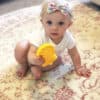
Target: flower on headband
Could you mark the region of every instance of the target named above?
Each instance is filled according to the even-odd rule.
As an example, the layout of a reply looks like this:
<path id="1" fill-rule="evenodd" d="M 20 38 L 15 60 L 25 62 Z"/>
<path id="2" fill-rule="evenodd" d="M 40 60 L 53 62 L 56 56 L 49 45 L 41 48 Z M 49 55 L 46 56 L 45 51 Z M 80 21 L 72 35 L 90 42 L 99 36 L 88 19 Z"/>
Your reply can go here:
<path id="1" fill-rule="evenodd" d="M 47 11 L 48 13 L 52 13 L 58 10 L 59 11 L 61 11 L 66 17 L 68 14 L 72 17 L 71 13 L 69 9 L 69 5 L 67 4 L 63 5 L 59 5 L 54 2 L 49 2 L 48 5 Z"/>

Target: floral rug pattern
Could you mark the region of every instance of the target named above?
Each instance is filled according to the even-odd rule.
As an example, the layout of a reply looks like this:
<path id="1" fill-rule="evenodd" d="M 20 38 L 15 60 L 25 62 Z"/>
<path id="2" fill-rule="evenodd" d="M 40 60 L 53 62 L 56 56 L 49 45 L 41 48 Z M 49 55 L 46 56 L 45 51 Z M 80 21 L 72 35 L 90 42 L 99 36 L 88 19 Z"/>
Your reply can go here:
<path id="1" fill-rule="evenodd" d="M 90 78 L 86 78 L 78 76 L 77 76 L 75 72 L 69 73 L 58 79 L 49 78 L 47 77 L 47 73 L 45 73 L 42 79 L 38 81 L 35 81 L 33 76 L 32 76 L 30 72 L 28 74 L 25 78 L 21 79 L 18 78 L 15 73 L 18 66 L 14 58 L 14 53 L 13 53 L 16 43 L 22 39 L 26 39 L 30 37 L 32 35 L 29 33 L 33 32 L 34 33 L 41 32 L 41 27 L 40 22 L 38 17 L 34 16 L 34 11 L 33 13 L 32 8 L 30 9 L 26 9 L 15 12 L 2 16 L 0 16 L 0 100 L 52 100 L 100 100 L 100 38 L 99 40 L 100 34 L 100 12 L 95 10 L 94 9 L 83 4 L 79 4 L 81 5 L 76 6 L 73 11 L 74 18 L 74 22 L 70 29 L 74 34 L 76 41 L 76 43 L 82 59 L 82 63 L 91 70 L 92 73 Z M 3 67 L 4 69 L 1 68 Z"/>

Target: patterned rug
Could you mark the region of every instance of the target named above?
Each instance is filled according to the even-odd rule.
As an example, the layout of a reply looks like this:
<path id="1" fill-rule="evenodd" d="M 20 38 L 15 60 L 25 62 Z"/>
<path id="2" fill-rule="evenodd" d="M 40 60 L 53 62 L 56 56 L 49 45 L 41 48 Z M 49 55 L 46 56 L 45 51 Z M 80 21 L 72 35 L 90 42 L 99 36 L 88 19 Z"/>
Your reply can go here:
<path id="1" fill-rule="evenodd" d="M 86 78 L 78 76 L 74 72 L 67 74 L 62 77 L 58 79 L 49 78 L 46 72 L 44 75 L 42 79 L 38 81 L 35 81 L 34 78 L 30 72 L 28 74 L 25 78 L 21 80 L 17 77 L 15 72 L 18 67 L 18 65 L 15 60 L 14 57 L 14 48 L 17 42 L 21 40 L 22 39 L 26 39 L 30 37 L 31 37 L 31 32 L 36 33 L 41 32 L 42 28 L 38 17 L 34 16 L 34 13 L 33 8 L 28 8 L 14 12 L 1 16 L 0 17 L 0 100 L 100 100 L 100 38 L 100 12 L 94 9 L 83 4 L 79 4 L 81 5 L 76 6 L 73 11 L 74 18 L 74 22 L 70 29 L 74 34 L 76 41 L 78 49 L 80 53 L 82 59 L 82 63 L 84 64 L 91 70 L 92 74 L 90 78 Z"/>

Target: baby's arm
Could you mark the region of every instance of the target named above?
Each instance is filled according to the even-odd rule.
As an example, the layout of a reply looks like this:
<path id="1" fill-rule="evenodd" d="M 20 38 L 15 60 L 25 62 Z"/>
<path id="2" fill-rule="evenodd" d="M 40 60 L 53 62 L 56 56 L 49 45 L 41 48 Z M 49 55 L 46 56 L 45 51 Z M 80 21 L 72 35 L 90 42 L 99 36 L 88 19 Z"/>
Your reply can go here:
<path id="1" fill-rule="evenodd" d="M 72 47 L 74 48 L 68 50 L 68 52 L 70 55 L 72 59 L 74 65 L 76 69 L 80 68 L 81 64 L 81 61 L 80 56 L 76 47 Z"/>
<path id="2" fill-rule="evenodd" d="M 82 67 L 81 65 L 81 61 L 80 56 L 76 47 L 72 47 L 74 48 L 68 50 L 69 53 L 72 59 L 73 63 L 75 67 L 75 69 L 78 75 L 84 76 L 85 77 L 89 77 L 91 73 L 90 70 L 89 71 L 86 67 Z"/>
<path id="3" fill-rule="evenodd" d="M 36 54 L 37 47 L 33 45 L 31 45 L 27 56 L 28 62 L 29 64 L 34 65 L 39 65 L 43 64 L 43 59 L 41 57 L 37 57 Z"/>

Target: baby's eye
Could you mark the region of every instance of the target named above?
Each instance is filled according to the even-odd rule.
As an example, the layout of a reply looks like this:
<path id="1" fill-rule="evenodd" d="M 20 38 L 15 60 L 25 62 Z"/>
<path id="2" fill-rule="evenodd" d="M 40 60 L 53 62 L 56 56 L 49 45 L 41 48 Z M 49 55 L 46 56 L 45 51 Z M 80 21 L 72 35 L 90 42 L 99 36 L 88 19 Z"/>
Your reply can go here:
<path id="1" fill-rule="evenodd" d="M 60 26 L 64 25 L 64 22 L 60 21 L 62 22 L 58 22 L 58 23 Z"/>
<path id="2" fill-rule="evenodd" d="M 47 23 L 49 25 L 53 24 L 52 23 L 52 21 L 48 20 Z"/>

